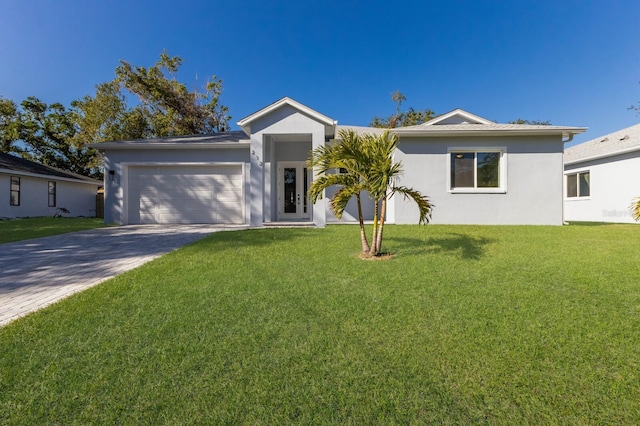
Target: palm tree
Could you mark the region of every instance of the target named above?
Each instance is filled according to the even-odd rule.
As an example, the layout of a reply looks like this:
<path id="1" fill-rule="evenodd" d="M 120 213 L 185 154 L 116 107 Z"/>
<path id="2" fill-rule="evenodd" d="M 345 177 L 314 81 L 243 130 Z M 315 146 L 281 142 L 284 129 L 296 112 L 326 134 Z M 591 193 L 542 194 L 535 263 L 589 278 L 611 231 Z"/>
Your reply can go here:
<path id="1" fill-rule="evenodd" d="M 356 197 L 358 210 L 363 255 L 369 257 L 378 256 L 381 251 L 383 232 L 386 214 L 387 200 L 396 194 L 402 194 L 404 198 L 414 200 L 418 206 L 420 216 L 419 223 L 429 223 L 433 206 L 426 196 L 411 188 L 395 185 L 402 172 L 401 164 L 393 161 L 393 155 L 398 143 L 398 136 L 385 131 L 380 135 L 365 134 L 361 136 L 352 131 L 339 131 L 339 142 L 330 146 L 322 146 L 313 151 L 308 163 L 309 167 L 314 167 L 320 176 L 313 182 L 309 190 L 312 203 L 321 198 L 324 190 L 330 186 L 337 185 L 338 189 L 332 198 L 330 204 L 333 213 L 340 219 L 348 202 L 352 197 Z M 369 246 L 365 231 L 360 194 L 366 190 L 374 201 L 373 235 Z M 341 169 L 347 173 L 338 174 L 326 174 L 332 169 Z"/>
<path id="2" fill-rule="evenodd" d="M 640 221 L 640 197 L 633 199 L 632 203 L 629 207 L 631 211 L 632 216 L 635 221 Z"/>
<path id="3" fill-rule="evenodd" d="M 417 204 L 419 212 L 419 224 L 425 224 L 429 222 L 434 205 L 430 202 L 428 198 L 415 189 L 404 186 L 398 186 L 397 182 L 402 173 L 401 163 L 393 161 L 393 154 L 397 147 L 398 141 L 398 136 L 386 130 L 380 135 L 363 135 L 363 145 L 367 147 L 367 151 L 370 157 L 369 164 L 370 168 L 364 177 L 366 186 L 374 201 L 374 217 L 372 243 L 368 255 L 377 257 L 381 252 L 383 233 L 386 215 L 387 200 L 396 194 L 401 194 L 406 199 L 412 200 Z"/>
<path id="4" fill-rule="evenodd" d="M 339 135 L 339 142 L 333 145 L 326 145 L 316 148 L 307 162 L 308 167 L 313 168 L 320 176 L 313 181 L 308 192 L 313 204 L 323 196 L 324 190 L 332 186 L 338 186 L 337 190 L 330 201 L 330 208 L 337 218 L 341 218 L 347 204 L 352 197 L 356 198 L 362 248 L 362 253 L 368 253 L 370 249 L 365 230 L 361 202 L 361 192 L 367 190 L 361 177 L 367 166 L 367 159 L 360 138 L 353 130 L 340 130 Z M 342 173 L 327 173 L 333 170 L 338 170 Z"/>

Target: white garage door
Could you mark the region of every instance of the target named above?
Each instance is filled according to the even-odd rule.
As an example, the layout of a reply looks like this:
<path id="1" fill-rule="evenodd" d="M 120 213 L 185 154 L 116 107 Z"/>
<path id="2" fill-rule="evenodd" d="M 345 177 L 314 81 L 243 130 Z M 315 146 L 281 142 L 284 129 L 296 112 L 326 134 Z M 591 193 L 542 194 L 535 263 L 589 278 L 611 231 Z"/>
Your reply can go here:
<path id="1" fill-rule="evenodd" d="M 243 223 L 244 204 L 243 199 L 243 183 L 242 166 L 160 166 L 156 167 L 144 166 L 130 167 L 128 180 L 129 202 L 128 209 L 129 223 L 153 224 L 192 223 Z"/>

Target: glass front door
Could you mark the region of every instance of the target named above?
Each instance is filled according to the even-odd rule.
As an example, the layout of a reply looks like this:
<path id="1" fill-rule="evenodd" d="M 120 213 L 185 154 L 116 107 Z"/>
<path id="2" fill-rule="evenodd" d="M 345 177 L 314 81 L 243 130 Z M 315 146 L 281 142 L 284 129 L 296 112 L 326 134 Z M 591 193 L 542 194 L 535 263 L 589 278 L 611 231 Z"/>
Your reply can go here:
<path id="1" fill-rule="evenodd" d="M 305 219 L 310 217 L 310 206 L 306 195 L 309 183 L 309 174 L 304 162 L 278 162 L 278 219 Z"/>

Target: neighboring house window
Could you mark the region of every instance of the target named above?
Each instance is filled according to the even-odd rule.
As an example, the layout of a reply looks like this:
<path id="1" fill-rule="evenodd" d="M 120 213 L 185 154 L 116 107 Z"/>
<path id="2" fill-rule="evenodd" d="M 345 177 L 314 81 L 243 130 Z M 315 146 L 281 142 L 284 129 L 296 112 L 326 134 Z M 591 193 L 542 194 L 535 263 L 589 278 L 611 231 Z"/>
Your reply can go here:
<path id="1" fill-rule="evenodd" d="M 48 181 L 48 206 L 51 207 L 56 207 L 56 182 L 52 181 Z"/>
<path id="2" fill-rule="evenodd" d="M 10 181 L 10 206 L 20 206 L 20 177 L 11 176 Z"/>
<path id="3" fill-rule="evenodd" d="M 566 190 L 567 198 L 571 198 L 590 197 L 590 171 L 585 171 L 583 172 L 575 173 L 566 175 Z"/>
<path id="4" fill-rule="evenodd" d="M 452 191 L 461 190 L 470 190 L 474 192 L 493 192 L 505 189 L 504 180 L 505 171 L 504 158 L 504 150 L 480 150 L 476 151 L 462 150 L 452 150 L 450 153 L 450 188 Z"/>

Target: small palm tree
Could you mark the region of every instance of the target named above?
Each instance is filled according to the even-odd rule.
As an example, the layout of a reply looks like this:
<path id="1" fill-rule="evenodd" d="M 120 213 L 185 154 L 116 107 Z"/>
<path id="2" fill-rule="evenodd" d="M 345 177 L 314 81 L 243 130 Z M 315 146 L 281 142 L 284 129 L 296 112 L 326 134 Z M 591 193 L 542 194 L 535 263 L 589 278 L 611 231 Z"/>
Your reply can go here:
<path id="1" fill-rule="evenodd" d="M 633 199 L 632 203 L 629 207 L 631 211 L 632 216 L 635 221 L 640 221 L 640 197 L 638 197 Z"/>
<path id="2" fill-rule="evenodd" d="M 401 163 L 393 161 L 393 154 L 397 147 L 398 141 L 398 136 L 386 130 L 380 135 L 363 135 L 364 144 L 368 149 L 370 168 L 364 177 L 366 186 L 374 201 L 374 217 L 372 243 L 368 255 L 377 257 L 381 252 L 384 226 L 386 217 L 387 200 L 396 194 L 401 194 L 406 199 L 412 200 L 417 204 L 419 211 L 419 224 L 425 224 L 429 222 L 434 205 L 430 202 L 428 198 L 415 189 L 404 186 L 398 186 L 397 182 L 402 173 Z"/>
<path id="3" fill-rule="evenodd" d="M 411 188 L 395 185 L 402 172 L 401 164 L 393 161 L 393 154 L 398 144 L 398 136 L 385 131 L 380 135 L 367 134 L 360 136 L 352 131 L 340 131 L 339 142 L 331 146 L 322 146 L 313 151 L 308 163 L 309 167 L 314 167 L 320 176 L 312 183 L 309 192 L 312 204 L 321 198 L 324 190 L 331 186 L 336 185 L 338 189 L 330 201 L 331 210 L 340 219 L 348 202 L 352 197 L 356 197 L 358 210 L 363 255 L 370 257 L 379 255 L 381 251 L 383 232 L 386 215 L 387 200 L 396 194 L 401 194 L 407 199 L 414 200 L 418 206 L 420 216 L 419 223 L 429 223 L 433 206 L 426 196 Z M 361 194 L 366 190 L 374 201 L 373 233 L 370 246 L 367 239 L 361 205 Z M 347 172 L 339 174 L 326 174 L 332 169 L 341 169 Z"/>
<path id="4" fill-rule="evenodd" d="M 342 129 L 339 133 L 339 142 L 333 145 L 327 145 L 316 148 L 307 162 L 308 166 L 314 169 L 320 176 L 313 181 L 308 191 L 312 204 L 322 197 L 324 190 L 332 186 L 338 186 L 337 190 L 330 201 L 330 208 L 337 218 L 341 218 L 351 197 L 356 197 L 362 249 L 363 253 L 368 253 L 370 248 L 365 232 L 361 201 L 361 192 L 366 189 L 361 178 L 363 171 L 368 167 L 361 140 L 353 130 L 346 131 Z M 342 169 L 343 173 L 331 174 L 327 172 Z"/>

